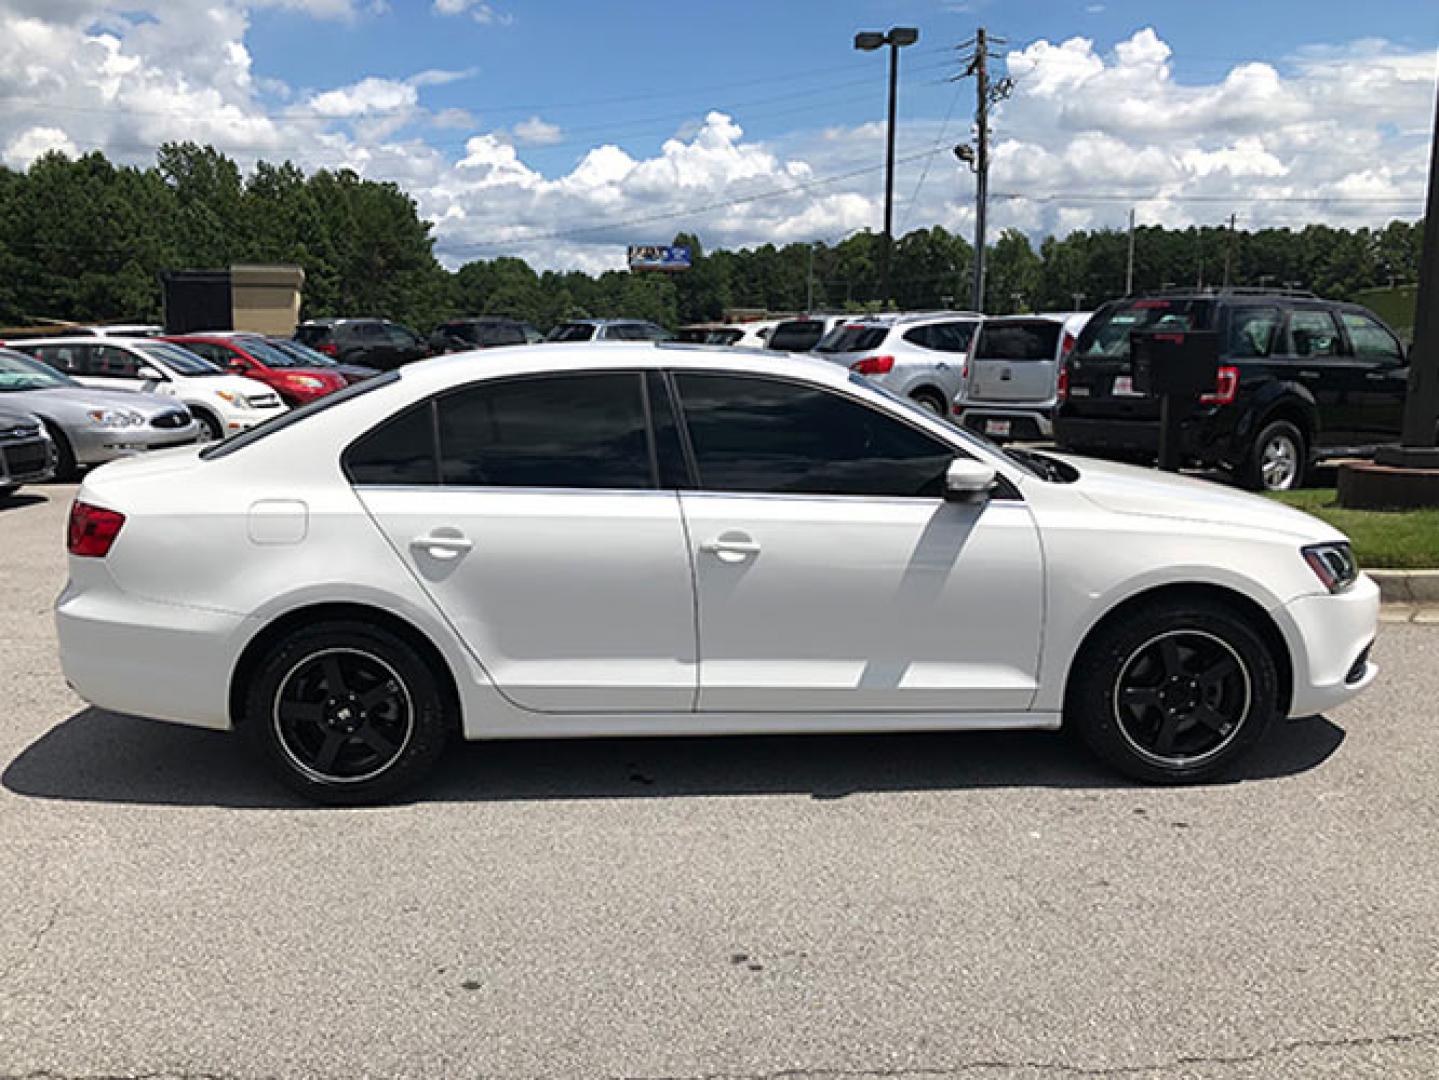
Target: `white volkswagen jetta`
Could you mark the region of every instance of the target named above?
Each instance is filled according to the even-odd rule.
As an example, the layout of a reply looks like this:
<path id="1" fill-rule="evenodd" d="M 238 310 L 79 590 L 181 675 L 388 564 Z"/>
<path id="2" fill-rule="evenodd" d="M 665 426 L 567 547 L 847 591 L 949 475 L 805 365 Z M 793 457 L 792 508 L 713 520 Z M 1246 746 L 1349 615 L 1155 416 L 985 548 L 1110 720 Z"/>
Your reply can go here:
<path id="1" fill-rule="evenodd" d="M 246 733 L 289 784 L 318 801 L 371 802 L 411 786 L 438 758 L 447 740 L 628 735 L 1075 727 L 1097 753 L 1130 776 L 1161 782 L 1201 780 L 1233 764 L 1276 718 L 1336 707 L 1371 682 L 1378 595 L 1340 533 L 1301 513 L 1224 487 L 1109 464 L 1000 450 L 823 361 L 774 359 L 763 368 L 727 349 L 621 343 L 526 347 L 436 359 L 363 383 L 223 443 L 110 464 L 87 477 L 70 517 L 70 579 L 57 605 L 64 673 L 83 697 L 109 710 Z"/>

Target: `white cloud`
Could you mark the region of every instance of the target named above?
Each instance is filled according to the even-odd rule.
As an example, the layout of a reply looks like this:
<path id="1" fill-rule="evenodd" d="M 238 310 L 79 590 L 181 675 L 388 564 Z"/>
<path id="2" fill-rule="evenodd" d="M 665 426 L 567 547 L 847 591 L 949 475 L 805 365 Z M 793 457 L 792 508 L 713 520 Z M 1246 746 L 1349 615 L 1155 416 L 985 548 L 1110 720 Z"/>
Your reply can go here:
<path id="1" fill-rule="evenodd" d="M 483 0 L 434 0 L 433 8 L 436 13 L 448 16 L 467 14 L 477 22 L 486 25 L 510 25 L 513 21 L 513 15 L 499 11 L 490 3 Z"/>
<path id="2" fill-rule="evenodd" d="M 538 115 L 514 125 L 513 131 L 515 139 L 521 143 L 533 145 L 549 145 L 560 142 L 562 138 L 562 130 L 559 126 L 545 121 L 538 117 Z"/>
<path id="3" fill-rule="evenodd" d="M 251 10 L 278 5 L 328 18 L 363 18 L 370 0 L 0 0 L 0 158 L 19 168 L 47 149 L 102 150 L 114 160 L 147 165 L 161 142 L 186 139 L 213 144 L 242 163 L 290 158 L 304 168 L 341 167 L 402 184 L 436 226 L 437 251 L 451 265 L 476 257 L 519 253 L 539 266 L 618 267 L 627 243 L 667 239 L 680 229 L 698 232 L 709 248 L 838 238 L 880 222 L 884 131 L 881 124 L 835 125 L 758 141 L 744 131 L 745 115 L 699 111 L 654 152 L 602 140 L 557 174 L 537 167 L 555 153 L 530 150 L 574 138 L 552 119 L 535 116 L 503 128 L 458 108 L 428 111 L 424 94 L 475 72 L 431 70 L 404 78 L 357 74 L 347 85 L 293 91 L 256 77 L 247 43 Z M 1084 37 L 1032 43 L 1006 56 L 1015 95 L 996 110 L 991 227 L 1047 231 L 1120 224 L 1132 204 L 1144 222 L 1213 222 L 1237 210 L 1245 227 L 1322 220 L 1348 225 L 1419 216 L 1433 103 L 1435 55 L 1372 41 L 1309 49 L 1265 63 L 1242 64 L 1208 83 L 1179 81 L 1170 46 L 1150 29 L 1106 49 Z M 947 152 L 968 126 L 959 116 L 946 127 L 934 119 L 906 120 L 899 134 L 895 222 L 907 230 L 937 224 L 968 231 L 972 220 L 970 175 Z M 473 16 L 479 4 L 436 0 L 435 11 Z"/>

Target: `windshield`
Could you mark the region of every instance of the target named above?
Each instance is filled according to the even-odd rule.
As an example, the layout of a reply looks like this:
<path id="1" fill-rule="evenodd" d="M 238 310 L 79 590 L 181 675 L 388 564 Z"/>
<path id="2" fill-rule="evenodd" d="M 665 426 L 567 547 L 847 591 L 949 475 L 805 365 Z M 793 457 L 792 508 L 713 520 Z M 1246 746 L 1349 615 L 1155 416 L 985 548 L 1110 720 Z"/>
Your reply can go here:
<path id="1" fill-rule="evenodd" d="M 1080 336 L 1073 355 L 1081 359 L 1105 359 L 1128 360 L 1130 356 L 1130 334 L 1135 331 L 1207 329 L 1209 324 L 1213 305 L 1208 299 L 1177 298 L 1173 299 L 1145 299 L 1121 302 L 1096 314 L 1086 325 Z"/>
<path id="2" fill-rule="evenodd" d="M 296 368 L 309 367 L 309 363 L 286 354 L 259 337 L 238 337 L 233 340 L 255 359 L 269 367 L 278 368 Z"/>
<path id="3" fill-rule="evenodd" d="M 0 350 L 0 392 L 9 392 L 40 389 L 73 388 L 81 385 L 69 377 L 37 361 L 8 350 Z"/>
<path id="4" fill-rule="evenodd" d="M 888 334 L 890 327 L 851 323 L 838 326 L 823 338 L 814 350 L 821 353 L 843 353 L 873 350 L 881 346 Z"/>
<path id="5" fill-rule="evenodd" d="M 302 343 L 289 339 L 267 339 L 267 345 L 294 358 L 307 366 L 316 367 L 337 367 L 337 362 L 333 359 Z"/>
<path id="6" fill-rule="evenodd" d="M 178 375 L 201 377 L 228 374 L 216 365 L 180 346 L 165 342 L 137 341 L 131 347 L 148 358 L 155 359 Z"/>
<path id="7" fill-rule="evenodd" d="M 975 359 L 1011 361 L 1040 360 L 1056 360 L 1061 328 L 1059 323 L 1046 320 L 1029 320 L 1009 322 L 991 320 L 983 325 L 980 331 Z"/>
<path id="8" fill-rule="evenodd" d="M 556 326 L 549 334 L 547 340 L 555 342 L 567 342 L 588 341 L 595 335 L 596 327 L 590 324 L 578 323 L 569 323 Z"/>

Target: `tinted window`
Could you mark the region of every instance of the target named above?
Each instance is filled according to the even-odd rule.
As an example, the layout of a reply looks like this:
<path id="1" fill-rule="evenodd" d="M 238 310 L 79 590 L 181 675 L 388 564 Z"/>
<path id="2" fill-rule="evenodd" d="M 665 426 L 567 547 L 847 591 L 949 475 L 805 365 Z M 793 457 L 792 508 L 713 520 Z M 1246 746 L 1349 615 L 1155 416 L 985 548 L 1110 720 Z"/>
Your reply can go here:
<path id="1" fill-rule="evenodd" d="M 326 340 L 330 333 L 330 327 L 326 325 L 302 325 L 297 327 L 294 335 L 295 339 L 304 344 L 312 346 Z"/>
<path id="2" fill-rule="evenodd" d="M 1348 332 L 1356 357 L 1399 363 L 1403 361 L 1403 351 L 1394 335 L 1374 319 L 1360 312 L 1341 312 L 1341 318 Z"/>
<path id="3" fill-rule="evenodd" d="M 523 344 L 527 341 L 521 326 L 510 324 L 481 324 L 472 328 L 470 340 L 486 346 L 496 346 L 514 344 Z"/>
<path id="4" fill-rule="evenodd" d="M 845 353 L 877 349 L 882 345 L 889 333 L 889 327 L 852 324 L 838 326 L 827 335 L 817 347 L 816 351 L 823 353 Z"/>
<path id="5" fill-rule="evenodd" d="M 214 365 L 189 349 L 169 343 L 153 341 L 139 341 L 134 346 L 144 357 L 157 359 L 179 374 L 189 376 L 210 376 L 223 373 Z"/>
<path id="6" fill-rule="evenodd" d="M 441 453 L 442 482 L 455 485 L 554 488 L 649 488 L 653 486 L 648 438 L 638 373 L 607 373 L 529 378 L 483 383 L 442 398 L 438 404 Z"/>
<path id="7" fill-rule="evenodd" d="M 342 324 L 342 328 L 347 336 L 373 343 L 380 342 L 385 336 L 384 328 L 378 323 L 370 322 Z"/>
<path id="8" fill-rule="evenodd" d="M 181 347 L 223 368 L 227 368 L 230 363 L 239 358 L 226 347 L 206 342 L 181 342 Z"/>
<path id="9" fill-rule="evenodd" d="M 389 342 L 393 346 L 406 349 L 411 348 L 418 344 L 418 338 L 407 329 L 401 326 L 391 324 L 384 328 Z"/>
<path id="10" fill-rule="evenodd" d="M 936 323 L 931 326 L 930 347 L 944 352 L 965 353 L 969 351 L 974 334 L 979 324 L 972 321 Z"/>
<path id="11" fill-rule="evenodd" d="M 1337 355 L 1340 350 L 1337 329 L 1331 316 L 1327 311 L 1295 310 L 1290 312 L 1290 338 L 1292 353 L 1300 357 L 1327 356 Z"/>
<path id="12" fill-rule="evenodd" d="M 825 322 L 818 320 L 793 320 L 781 323 L 774 329 L 767 343 L 768 348 L 777 350 L 801 352 L 811 351 L 818 344 L 825 334 Z"/>
<path id="13" fill-rule="evenodd" d="M 1135 331 L 1208 329 L 1213 305 L 1210 300 L 1178 299 L 1142 299 L 1118 304 L 1100 311 L 1085 325 L 1073 355 L 1083 359 L 1113 359 L 1128 360 L 1130 356 L 1130 334 Z"/>
<path id="14" fill-rule="evenodd" d="M 556 326 L 548 336 L 548 340 L 560 342 L 588 341 L 594 336 L 596 329 L 595 325 L 580 323 L 567 323 Z"/>
<path id="15" fill-rule="evenodd" d="M 75 374 L 84 374 L 84 355 L 88 351 L 84 346 L 72 345 L 45 345 L 33 346 L 20 344 L 16 346 L 59 371 Z"/>
<path id="16" fill-rule="evenodd" d="M 91 346 L 87 374 L 99 377 L 134 379 L 138 377 L 139 359 L 124 349 L 112 346 Z"/>
<path id="17" fill-rule="evenodd" d="M 1226 354 L 1236 359 L 1263 358 L 1271 355 L 1283 318 L 1278 308 L 1264 307 L 1240 307 L 1232 310 Z"/>
<path id="18" fill-rule="evenodd" d="M 941 497 L 945 472 L 956 453 L 951 447 L 872 408 L 820 388 L 773 380 L 722 375 L 678 374 L 676 378 L 698 470 L 700 488 L 710 491 Z"/>
<path id="19" fill-rule="evenodd" d="M 438 483 L 438 465 L 435 443 L 432 405 L 426 403 L 412 408 L 384 423 L 357 441 L 345 455 L 344 464 L 348 476 L 354 484 L 389 485 L 430 485 Z"/>
<path id="20" fill-rule="evenodd" d="M 245 336 L 236 339 L 236 343 L 255 360 L 268 367 L 277 368 L 296 368 L 305 366 L 303 362 L 277 349 L 261 338 Z"/>
<path id="21" fill-rule="evenodd" d="M 976 359 L 1011 361 L 1056 360 L 1062 326 L 1054 322 L 1034 320 L 1019 322 L 994 321 L 984 324 L 978 336 Z"/>

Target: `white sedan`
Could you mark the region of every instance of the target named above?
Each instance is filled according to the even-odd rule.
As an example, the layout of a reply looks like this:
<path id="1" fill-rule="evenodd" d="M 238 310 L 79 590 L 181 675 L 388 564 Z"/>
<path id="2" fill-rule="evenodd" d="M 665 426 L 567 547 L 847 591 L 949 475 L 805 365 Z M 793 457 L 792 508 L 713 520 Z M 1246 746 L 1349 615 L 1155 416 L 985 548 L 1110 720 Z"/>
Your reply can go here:
<path id="1" fill-rule="evenodd" d="M 1096 753 L 1127 774 L 1151 782 L 1200 781 L 1232 766 L 1276 719 L 1335 708 L 1369 684 L 1379 595 L 1336 530 L 1295 510 L 1218 486 L 1110 464 L 1001 450 L 824 361 L 776 358 L 762 368 L 722 348 L 618 344 L 522 347 L 434 359 L 357 385 L 225 442 L 111 464 L 87 476 L 70 517 L 70 578 L 56 613 L 64 672 L 82 697 L 112 711 L 244 733 L 287 783 L 317 801 L 358 802 L 387 798 L 419 780 L 455 734 L 470 739 L 795 732 L 1076 728 Z"/>

